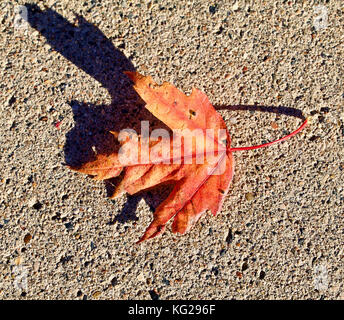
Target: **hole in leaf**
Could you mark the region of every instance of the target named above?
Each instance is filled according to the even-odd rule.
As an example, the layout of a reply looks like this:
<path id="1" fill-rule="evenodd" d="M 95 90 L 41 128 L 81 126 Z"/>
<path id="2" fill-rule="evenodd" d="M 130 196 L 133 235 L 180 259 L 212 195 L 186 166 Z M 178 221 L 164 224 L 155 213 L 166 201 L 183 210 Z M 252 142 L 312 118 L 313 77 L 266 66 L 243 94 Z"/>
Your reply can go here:
<path id="1" fill-rule="evenodd" d="M 189 110 L 189 117 L 190 119 L 195 116 L 196 116 L 196 112 L 194 110 L 190 109 Z"/>

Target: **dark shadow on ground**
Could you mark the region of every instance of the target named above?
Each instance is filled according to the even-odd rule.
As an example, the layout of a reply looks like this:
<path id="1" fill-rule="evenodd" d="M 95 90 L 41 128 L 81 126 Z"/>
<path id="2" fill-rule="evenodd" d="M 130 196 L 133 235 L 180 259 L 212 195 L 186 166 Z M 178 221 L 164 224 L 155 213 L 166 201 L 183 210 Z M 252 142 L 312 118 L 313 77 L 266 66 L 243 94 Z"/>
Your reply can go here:
<path id="1" fill-rule="evenodd" d="M 107 223 L 111 225 L 117 222 L 124 223 L 128 221 L 137 221 L 138 219 L 135 213 L 137 207 L 139 202 L 143 198 L 148 206 L 153 213 L 163 200 L 167 198 L 170 192 L 172 191 L 173 187 L 172 185 L 162 185 L 153 188 L 153 190 L 144 191 L 134 195 L 127 195 L 127 201 L 124 206 L 120 213 Z"/>
<path id="2" fill-rule="evenodd" d="M 302 111 L 292 107 L 277 106 L 270 106 L 248 105 L 214 105 L 215 109 L 218 110 L 240 111 L 256 111 L 274 113 L 280 115 L 292 116 L 300 119 L 304 121 L 305 119 L 304 114 L 303 116 Z"/>
<path id="3" fill-rule="evenodd" d="M 111 40 L 106 37 L 98 28 L 79 15 L 75 15 L 74 25 L 58 13 L 50 8 L 40 9 L 36 4 L 27 4 L 29 24 L 41 33 L 52 48 L 96 80 L 110 93 L 112 103 L 108 105 L 96 105 L 88 102 L 75 100 L 67 102 L 72 108 L 75 124 L 74 128 L 66 134 L 66 143 L 64 147 L 65 161 L 68 165 L 76 166 L 94 158 L 95 153 L 112 153 L 117 146 L 109 130 L 118 131 L 127 127 L 131 127 L 137 118 L 143 118 L 149 114 L 142 106 L 143 102 L 133 89 L 129 79 L 122 72 L 126 70 L 134 71 L 135 69 L 131 62 L 119 49 L 115 48 Z"/>
<path id="4" fill-rule="evenodd" d="M 60 54 L 96 80 L 109 92 L 112 101 L 110 105 L 98 105 L 87 102 L 74 100 L 68 102 L 72 109 L 75 125 L 66 135 L 66 142 L 64 148 L 66 165 L 77 166 L 95 158 L 95 153 L 108 154 L 117 150 L 119 146 L 110 131 L 118 131 L 129 127 L 139 130 L 140 120 L 147 120 L 154 122 L 158 121 L 143 107 L 144 103 L 134 90 L 129 79 L 122 71 L 135 71 L 135 68 L 129 59 L 117 48 L 113 45 L 112 41 L 105 36 L 101 30 L 81 16 L 75 13 L 75 21 L 71 23 L 56 11 L 46 7 L 43 11 L 35 4 L 26 4 L 29 24 L 43 35 L 51 48 Z M 136 206 L 139 200 L 147 195 L 143 193 L 134 197 L 129 197 L 128 202 L 125 206 L 117 221 L 122 222 L 130 220 L 136 220 L 136 215 L 129 212 L 135 212 Z"/>
<path id="5" fill-rule="evenodd" d="M 118 91 L 123 91 L 128 83 L 127 78 L 122 72 L 124 70 L 136 70 L 131 62 L 121 51 L 114 47 L 112 41 L 105 36 L 98 28 L 76 13 L 74 24 L 71 23 L 57 12 L 49 8 L 42 10 L 35 4 L 26 4 L 28 11 L 28 21 L 31 26 L 39 31 L 45 38 L 47 42 L 52 48 L 103 85 L 109 92 L 112 97 L 118 97 Z"/>

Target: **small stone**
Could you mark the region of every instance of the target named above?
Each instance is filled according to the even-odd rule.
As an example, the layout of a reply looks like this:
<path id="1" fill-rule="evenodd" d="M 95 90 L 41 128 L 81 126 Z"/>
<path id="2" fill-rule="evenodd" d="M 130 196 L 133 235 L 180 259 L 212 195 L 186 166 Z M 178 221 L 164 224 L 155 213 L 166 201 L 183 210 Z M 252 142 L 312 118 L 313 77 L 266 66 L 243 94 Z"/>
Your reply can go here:
<path id="1" fill-rule="evenodd" d="M 321 136 L 317 136 L 313 135 L 310 139 L 309 137 L 309 141 L 313 142 L 321 138 L 319 137 Z"/>
<path id="2" fill-rule="evenodd" d="M 110 282 L 111 282 L 112 287 L 113 286 L 116 286 L 118 284 L 118 280 L 117 277 L 113 277 Z"/>
<path id="3" fill-rule="evenodd" d="M 233 239 L 233 236 L 232 229 L 229 229 L 228 235 L 227 236 L 225 240 L 227 243 L 228 244 L 232 243 Z"/>
<path id="4" fill-rule="evenodd" d="M 34 271 L 37 272 L 39 270 L 40 266 L 39 262 L 35 262 L 33 266 Z"/>
<path id="5" fill-rule="evenodd" d="M 209 7 L 209 11 L 211 14 L 215 14 L 218 9 L 218 7 L 216 3 L 215 5 L 213 5 Z"/>
<path id="6" fill-rule="evenodd" d="M 142 272 L 138 275 L 137 279 L 140 281 L 144 282 L 145 280 L 145 278 L 143 272 Z"/>
<path id="7" fill-rule="evenodd" d="M 251 201 L 255 198 L 254 197 L 253 193 L 247 193 L 246 192 L 245 197 L 247 201 Z"/>
<path id="8" fill-rule="evenodd" d="M 66 228 L 68 231 L 73 229 L 73 223 L 72 222 L 68 222 L 64 224 Z"/>
<path id="9" fill-rule="evenodd" d="M 261 271 L 259 275 L 259 279 L 262 280 L 263 280 L 265 276 L 265 272 L 263 271 Z"/>
<path id="10" fill-rule="evenodd" d="M 218 267 L 213 267 L 212 270 L 212 274 L 213 272 L 215 276 L 218 276 L 219 272 Z"/>
<path id="11" fill-rule="evenodd" d="M 159 300 L 159 298 L 160 298 L 158 293 L 157 293 L 155 289 L 154 290 L 150 290 L 149 293 L 151 297 L 152 300 Z"/>
<path id="12" fill-rule="evenodd" d="M 271 122 L 271 127 L 274 129 L 278 129 L 278 124 L 275 122 Z"/>
<path id="13" fill-rule="evenodd" d="M 231 117 L 230 119 L 229 117 L 229 122 L 232 124 L 236 124 L 237 123 L 237 119 L 235 117 Z"/>
<path id="14" fill-rule="evenodd" d="M 239 9 L 239 5 L 237 1 L 233 6 L 232 9 L 234 11 L 238 10 Z"/>
<path id="15" fill-rule="evenodd" d="M 43 205 L 38 201 L 32 206 L 35 210 L 40 210 L 41 209 Z"/>
<path id="16" fill-rule="evenodd" d="M 29 243 L 32 238 L 32 235 L 28 233 L 28 235 L 27 233 L 24 237 L 24 243 L 27 244 Z"/>
<path id="17" fill-rule="evenodd" d="M 7 105 L 10 106 L 16 101 L 16 99 L 14 95 L 13 95 L 9 97 L 7 101 Z"/>
<path id="18" fill-rule="evenodd" d="M 28 205 L 29 207 L 33 207 L 37 201 L 37 199 L 38 198 L 34 197 L 32 198 L 28 201 Z"/>
<path id="19" fill-rule="evenodd" d="M 96 291 L 92 293 L 92 297 L 95 299 L 97 299 L 101 294 L 101 292 L 100 291 Z"/>
<path id="20" fill-rule="evenodd" d="M 22 259 L 19 255 L 17 258 L 16 257 L 14 261 L 16 265 L 20 265 L 22 261 Z"/>

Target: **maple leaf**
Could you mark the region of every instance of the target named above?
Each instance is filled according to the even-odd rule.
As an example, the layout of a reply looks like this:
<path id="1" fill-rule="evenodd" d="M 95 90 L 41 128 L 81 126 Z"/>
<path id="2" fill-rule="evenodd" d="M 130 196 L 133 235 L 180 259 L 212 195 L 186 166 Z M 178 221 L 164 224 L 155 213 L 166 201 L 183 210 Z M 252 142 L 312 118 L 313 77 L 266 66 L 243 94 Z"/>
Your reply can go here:
<path id="1" fill-rule="evenodd" d="M 97 180 L 109 179 L 117 176 L 124 170 L 124 176 L 111 198 L 115 198 L 125 192 L 132 194 L 165 183 L 173 183 L 174 187 L 170 194 L 158 207 L 154 213 L 154 218 L 139 241 L 140 242 L 156 236 L 163 232 L 168 221 L 173 219 L 172 232 L 183 234 L 189 231 L 192 227 L 205 212 L 210 211 L 214 216 L 221 209 L 223 201 L 228 191 L 234 170 L 233 151 L 246 150 L 258 148 L 282 141 L 298 132 L 306 125 L 307 121 L 297 130 L 283 138 L 263 145 L 250 147 L 230 148 L 230 137 L 225 123 L 221 116 L 216 111 L 205 94 L 199 90 L 194 88 L 189 97 L 169 83 L 165 82 L 161 85 L 157 85 L 150 76 L 144 76 L 136 72 L 125 72 L 134 84 L 134 88 L 144 101 L 148 110 L 175 132 L 188 130 L 194 134 L 192 142 L 186 148 L 186 140 L 181 138 L 178 134 L 167 140 L 159 141 L 149 138 L 145 140 L 148 153 L 147 161 L 142 161 L 145 152 L 142 141 L 145 137 L 140 136 L 128 137 L 122 142 L 122 146 L 126 147 L 124 153 L 113 153 L 109 155 L 98 154 L 96 160 L 86 163 L 80 167 L 70 167 L 74 170 L 94 176 Z M 203 157 L 201 162 L 195 161 L 201 154 Z M 168 155 L 162 154 L 162 150 L 168 150 Z M 200 150 L 195 140 L 202 146 Z"/>

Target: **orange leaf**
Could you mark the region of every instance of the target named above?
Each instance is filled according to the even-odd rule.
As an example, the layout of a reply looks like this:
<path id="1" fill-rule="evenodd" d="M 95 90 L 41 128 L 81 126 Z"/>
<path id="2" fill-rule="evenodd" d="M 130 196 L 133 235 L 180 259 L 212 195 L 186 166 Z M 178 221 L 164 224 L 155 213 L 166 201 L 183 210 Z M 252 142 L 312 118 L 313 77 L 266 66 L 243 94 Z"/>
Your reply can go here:
<path id="1" fill-rule="evenodd" d="M 123 152 L 115 153 L 108 155 L 97 155 L 96 159 L 77 168 L 70 168 L 82 173 L 93 175 L 95 179 L 102 180 L 118 176 L 124 169 L 124 176 L 112 196 L 112 199 L 125 192 L 132 194 L 165 183 L 173 183 L 174 187 L 171 193 L 158 207 L 154 213 L 154 219 L 148 227 L 139 242 L 152 238 L 163 232 L 167 223 L 173 218 L 172 232 L 184 234 L 189 231 L 202 215 L 208 210 L 214 215 L 220 210 L 224 199 L 228 191 L 230 182 L 233 176 L 234 162 L 232 152 L 262 147 L 260 146 L 237 148 L 230 148 L 230 138 L 225 122 L 211 104 L 207 96 L 197 89 L 193 89 L 191 94 L 187 96 L 171 84 L 166 82 L 161 85 L 157 85 L 150 76 L 146 77 L 136 72 L 125 72 L 134 84 L 134 88 L 146 103 L 146 108 L 156 117 L 173 130 L 173 137 L 159 141 L 152 137 L 134 136 L 127 136 L 122 143 Z M 295 135 L 302 127 L 288 136 Z M 275 142 L 271 142 L 262 146 L 266 146 Z M 282 138 L 277 141 L 286 140 Z"/>

